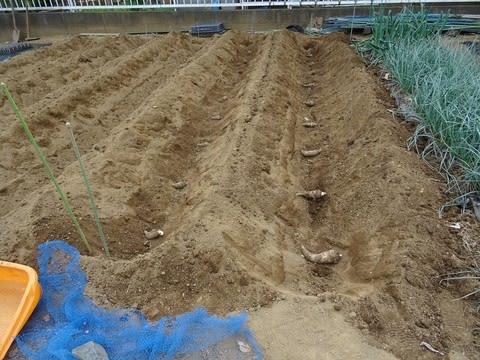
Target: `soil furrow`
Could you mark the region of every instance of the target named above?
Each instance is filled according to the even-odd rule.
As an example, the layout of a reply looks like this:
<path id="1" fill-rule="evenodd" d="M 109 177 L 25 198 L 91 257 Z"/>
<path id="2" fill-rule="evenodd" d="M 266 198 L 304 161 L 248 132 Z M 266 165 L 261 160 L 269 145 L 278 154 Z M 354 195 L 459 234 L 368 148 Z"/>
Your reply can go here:
<path id="1" fill-rule="evenodd" d="M 31 129 L 40 145 L 45 149 L 49 160 L 54 167 L 58 176 L 65 166 L 73 160 L 73 156 L 63 122 L 70 120 L 73 124 L 78 143 L 83 153 L 90 151 L 94 144 L 97 151 L 101 151 L 105 146 L 102 140 L 109 135 L 109 131 L 119 122 L 124 121 L 145 101 L 156 88 L 161 87 L 181 63 L 189 60 L 195 51 L 206 51 L 194 46 L 178 46 L 182 43 L 181 35 L 172 35 L 173 41 L 169 37 L 156 39 L 152 39 L 148 42 L 124 55 L 124 59 L 109 61 L 100 69 L 93 69 L 73 84 L 46 95 L 47 100 L 27 106 L 25 113 L 30 121 Z M 33 183 L 37 183 L 37 179 L 32 177 L 33 173 L 41 175 L 44 170 L 36 165 L 38 161 L 34 155 L 32 149 L 27 148 L 22 151 L 11 153 L 10 163 L 22 162 L 25 166 L 22 170 L 5 164 L 10 171 L 1 172 L 5 184 L 20 173 L 25 177 L 24 189 L 31 188 Z M 11 127 L 2 134 L 4 151 L 10 151 L 7 144 L 17 142 L 23 135 L 18 124 L 12 119 Z M 25 197 L 24 191 L 13 183 L 7 189 L 10 197 L 21 199 Z M 130 73 L 128 78 L 121 74 L 122 81 L 118 87 L 118 74 L 130 67 L 141 58 L 134 72 Z M 100 84 L 111 84 L 103 86 L 99 96 L 94 89 Z M 103 74 L 100 78 L 96 75 L 98 70 Z M 159 57 L 159 51 L 166 51 L 166 53 Z M 48 151 L 52 148 L 58 150 Z M 16 136 L 12 137 L 12 131 Z"/>
<path id="2" fill-rule="evenodd" d="M 394 354 L 401 358 L 430 358 L 430 354 L 418 354 L 413 345 L 426 338 L 435 343 L 446 344 L 449 336 L 454 336 L 460 341 L 459 335 L 445 334 L 442 323 L 446 313 L 433 300 L 433 296 L 442 298 L 445 294 L 434 282 L 442 267 L 438 262 L 442 250 L 436 253 L 417 223 L 432 224 L 436 219 L 436 208 L 427 203 L 442 203 L 442 195 L 427 176 L 417 176 L 421 172 L 430 173 L 414 154 L 405 150 L 404 142 L 408 136 L 407 129 L 393 121 L 388 111 L 391 101 L 382 94 L 355 54 L 341 41 L 335 44 L 319 40 L 311 50 L 311 60 L 308 81 L 319 85 L 311 88 L 311 97 L 316 101 L 311 113 L 317 118 L 318 125 L 313 132 L 322 151 L 307 167 L 310 174 L 309 186 L 319 186 L 328 194 L 322 203 L 310 205 L 312 237 L 304 242 L 316 253 L 333 247 L 343 252 L 342 261 L 332 269 L 312 268 L 314 274 L 321 274 L 318 284 L 323 290 L 342 295 L 347 307 L 351 306 L 357 316 L 355 322 L 366 325 L 378 340 L 389 345 Z M 427 226 L 437 242 L 448 248 L 452 246 L 447 229 L 439 225 Z M 449 311 L 461 311 L 462 305 L 457 309 L 453 306 Z M 416 319 L 414 326 L 411 322 L 411 315 Z M 419 289 L 429 290 L 420 295 Z M 438 319 L 434 325 L 431 320 Z M 421 323 L 429 324 L 424 328 Z"/>
<path id="3" fill-rule="evenodd" d="M 75 38 L 0 65 L 0 75 L 16 84 L 12 87 L 75 210 L 95 253 L 88 255 L 18 125 L 4 102 L 0 110 L 0 191 L 1 207 L 0 252 L 2 259 L 35 265 L 36 245 L 52 238 L 62 239 L 80 248 L 82 266 L 90 277 L 87 294 L 102 306 L 139 308 L 152 320 L 204 306 L 216 314 L 250 310 L 267 358 L 318 359 L 362 357 L 380 359 L 430 359 L 435 355 L 418 346 L 424 340 L 456 360 L 473 351 L 471 329 L 476 318 L 474 307 L 467 302 L 451 300 L 467 292 L 464 285 L 438 282 L 441 274 L 468 267 L 458 235 L 436 216 L 436 209 L 446 200 L 436 178 L 404 144 L 409 132 L 388 111 L 393 104 L 375 74 L 365 68 L 342 33 L 315 38 L 287 31 L 259 35 L 231 32 L 201 40 L 182 33 L 150 38 L 123 37 L 103 39 Z M 80 175 L 62 122 L 72 121 L 88 172 L 113 259 L 104 259 Z M 301 244 L 315 253 L 331 249 L 343 253 L 338 265 L 312 264 L 301 256 Z M 316 202 L 296 195 L 300 191 L 316 189 L 328 193 Z M 143 232 L 162 228 L 165 236 L 146 240 Z M 315 156 L 303 157 L 301 151 L 321 149 Z M 464 215 L 465 225 L 474 218 Z"/>
<path id="4" fill-rule="evenodd" d="M 89 72 L 100 68 L 105 64 L 124 55 L 128 54 L 129 50 L 136 49 L 146 42 L 146 39 L 138 38 L 93 39 L 84 37 L 77 37 L 65 44 L 60 44 L 30 53 L 26 53 L 18 57 L 18 62 L 9 62 L 0 67 L 0 73 L 2 80 L 8 84 L 18 103 L 22 108 L 29 106 L 41 100 L 48 94 L 56 91 L 60 94 L 65 92 L 64 88 L 69 86 Z M 36 67 L 26 74 L 23 64 L 35 63 Z M 71 58 L 71 51 L 77 51 L 81 54 Z M 6 105 L 2 99 L 2 105 Z"/>

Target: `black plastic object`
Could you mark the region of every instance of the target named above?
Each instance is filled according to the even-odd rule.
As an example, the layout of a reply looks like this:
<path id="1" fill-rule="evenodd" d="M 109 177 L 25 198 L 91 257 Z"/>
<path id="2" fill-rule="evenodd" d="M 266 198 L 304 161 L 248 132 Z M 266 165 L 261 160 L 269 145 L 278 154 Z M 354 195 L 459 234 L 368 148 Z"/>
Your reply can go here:
<path id="1" fill-rule="evenodd" d="M 292 24 L 294 25 L 289 25 L 285 28 L 291 31 L 300 33 L 304 33 L 304 29 L 300 25 Z"/>
<path id="2" fill-rule="evenodd" d="M 0 55 L 2 55 L 11 56 L 23 51 L 28 50 L 33 48 L 32 44 L 28 42 L 19 42 L 21 43 L 17 43 L 5 45 L 0 46 Z"/>
<path id="3" fill-rule="evenodd" d="M 12 57 L 26 51 L 43 47 L 50 46 L 50 43 L 37 43 L 23 42 L 19 42 L 21 43 L 16 43 L 4 45 L 0 45 L 0 62 L 5 61 L 11 57 Z"/>
<path id="4" fill-rule="evenodd" d="M 213 23 L 211 24 L 197 24 L 192 26 L 191 30 L 191 34 L 197 36 L 211 36 L 215 34 L 223 34 L 226 30 L 223 23 Z"/>

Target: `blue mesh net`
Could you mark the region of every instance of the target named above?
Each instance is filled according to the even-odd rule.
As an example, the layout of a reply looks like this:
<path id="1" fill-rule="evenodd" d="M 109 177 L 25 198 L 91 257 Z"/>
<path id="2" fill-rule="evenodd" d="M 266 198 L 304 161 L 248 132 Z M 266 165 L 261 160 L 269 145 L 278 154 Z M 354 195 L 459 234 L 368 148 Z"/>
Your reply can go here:
<path id="1" fill-rule="evenodd" d="M 204 308 L 199 308 L 194 311 L 173 317 L 165 317 L 154 323 L 148 321 L 141 312 L 135 309 L 106 310 L 98 307 L 83 294 L 88 279 L 81 269 L 79 253 L 75 248 L 61 241 L 54 240 L 39 246 L 39 257 L 40 281 L 43 291 L 41 300 L 36 310 L 16 340 L 16 344 L 25 357 L 33 359 L 76 359 L 72 354 L 72 349 L 89 341 L 93 341 L 103 346 L 107 352 L 110 360 L 159 359 L 261 359 L 262 356 L 250 331 L 246 326 L 247 314 L 234 315 L 223 318 L 210 316 Z"/>

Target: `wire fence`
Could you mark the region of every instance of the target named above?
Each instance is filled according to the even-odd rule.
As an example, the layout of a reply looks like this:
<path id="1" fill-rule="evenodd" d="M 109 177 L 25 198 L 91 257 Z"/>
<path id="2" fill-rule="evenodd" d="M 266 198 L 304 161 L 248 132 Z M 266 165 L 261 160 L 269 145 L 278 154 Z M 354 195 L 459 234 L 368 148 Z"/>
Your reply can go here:
<path id="1" fill-rule="evenodd" d="M 12 5 L 16 11 L 25 11 L 28 4 L 28 10 L 39 11 L 79 11 L 85 9 L 100 9 L 107 10 L 130 9 L 147 9 L 164 8 L 168 9 L 187 8 L 243 8 L 258 7 L 262 8 L 275 7 L 280 7 L 289 8 L 311 6 L 319 7 L 344 6 L 365 6 L 385 4 L 389 5 L 400 4 L 416 4 L 441 3 L 441 1 L 435 0 L 414 1 L 384 0 L 339 0 L 335 1 L 327 0 L 271 0 L 267 1 L 263 0 L 0 0 L 0 12 L 7 12 L 12 11 Z M 478 3 L 478 0 L 449 0 L 448 3 Z"/>

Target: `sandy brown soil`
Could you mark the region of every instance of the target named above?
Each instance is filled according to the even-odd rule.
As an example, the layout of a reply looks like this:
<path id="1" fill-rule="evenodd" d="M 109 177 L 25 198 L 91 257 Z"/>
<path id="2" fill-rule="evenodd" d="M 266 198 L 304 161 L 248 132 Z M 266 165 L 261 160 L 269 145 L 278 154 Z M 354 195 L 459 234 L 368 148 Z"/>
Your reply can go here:
<path id="1" fill-rule="evenodd" d="M 471 290 L 471 284 L 440 282 L 441 275 L 469 267 L 460 238 L 435 212 L 446 199 L 441 181 L 404 145 L 410 130 L 390 114 L 393 103 L 377 77 L 364 66 L 343 35 L 335 34 L 316 39 L 285 31 L 260 36 L 233 32 L 203 40 L 182 34 L 153 37 L 76 37 L 57 42 L 51 47 L 22 55 L 0 66 L 0 80 L 7 82 L 68 196 L 95 251 L 88 255 L 6 101 L 0 99 L 0 240 L 0 258 L 35 265 L 36 245 L 50 239 L 64 239 L 82 251 L 82 265 L 90 278 L 88 293 L 100 306 L 138 307 L 151 319 L 186 311 L 201 305 L 218 314 L 247 310 L 251 312 L 251 325 L 267 359 L 433 359 L 439 357 L 419 346 L 424 340 L 446 354 L 445 359 L 473 358 L 476 310 L 472 301 L 452 301 Z M 65 121 L 71 121 L 93 186 L 113 258 L 107 261 L 102 253 L 86 195 L 65 127 Z M 316 252 L 334 248 L 344 255 L 337 265 L 316 265 L 305 261 L 300 252 L 301 244 Z M 295 195 L 301 190 L 323 189 L 328 195 L 316 203 Z M 144 229 L 162 228 L 166 236 L 148 241 L 143 236 Z M 301 149 L 322 149 L 318 157 L 302 158 Z M 319 124 L 313 128 L 303 127 L 304 117 Z M 174 189 L 172 182 L 187 181 L 185 189 Z M 463 220 L 472 224 L 473 216 L 466 215 Z M 457 216 L 453 208 L 449 220 Z"/>

